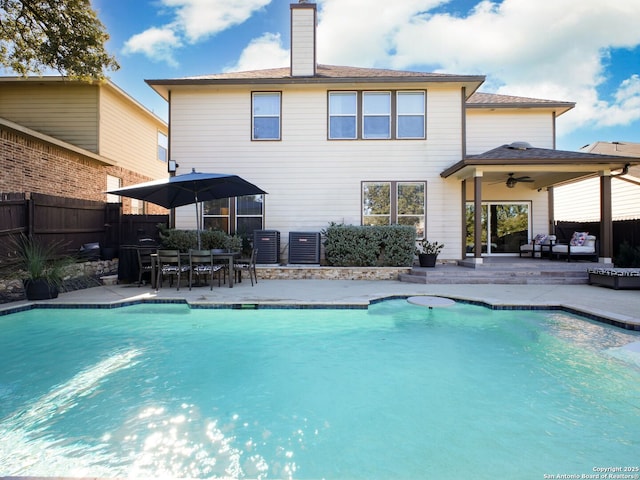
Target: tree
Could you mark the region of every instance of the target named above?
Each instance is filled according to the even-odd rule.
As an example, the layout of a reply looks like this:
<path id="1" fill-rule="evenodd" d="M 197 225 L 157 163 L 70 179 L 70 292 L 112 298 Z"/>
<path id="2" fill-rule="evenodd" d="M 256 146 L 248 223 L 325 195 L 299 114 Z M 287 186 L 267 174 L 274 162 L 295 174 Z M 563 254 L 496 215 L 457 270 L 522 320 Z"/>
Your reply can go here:
<path id="1" fill-rule="evenodd" d="M 115 58 L 106 51 L 104 45 L 109 36 L 90 4 L 90 0 L 0 0 L 0 65 L 24 76 L 31 74 L 42 74 L 44 70 L 51 69 L 71 78 L 87 80 L 99 80 L 105 78 L 105 70 L 117 70 L 119 66 Z"/>

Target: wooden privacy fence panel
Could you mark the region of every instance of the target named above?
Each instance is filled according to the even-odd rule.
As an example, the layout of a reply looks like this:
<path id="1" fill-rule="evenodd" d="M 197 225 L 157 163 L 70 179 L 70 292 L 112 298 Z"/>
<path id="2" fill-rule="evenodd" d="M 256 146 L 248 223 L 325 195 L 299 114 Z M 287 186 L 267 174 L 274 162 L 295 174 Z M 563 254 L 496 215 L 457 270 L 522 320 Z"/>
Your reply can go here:
<path id="1" fill-rule="evenodd" d="M 83 244 L 97 242 L 104 245 L 105 237 L 105 204 L 101 202 L 59 197 L 32 193 L 29 205 L 29 230 L 32 236 L 48 244 L 59 243 L 68 251 L 78 251 Z"/>
<path id="2" fill-rule="evenodd" d="M 640 246 L 640 219 L 632 220 L 617 220 L 613 222 L 613 256 L 618 255 L 621 246 L 624 242 L 628 242 L 632 246 Z M 559 243 L 568 243 L 574 231 L 586 232 L 598 236 L 600 231 L 600 222 L 576 222 L 562 221 L 555 224 L 555 230 Z"/>
<path id="3" fill-rule="evenodd" d="M 15 255 L 15 247 L 14 242 L 17 237 L 27 231 L 27 201 L 24 193 L 0 193 L 0 267 L 10 262 Z"/>

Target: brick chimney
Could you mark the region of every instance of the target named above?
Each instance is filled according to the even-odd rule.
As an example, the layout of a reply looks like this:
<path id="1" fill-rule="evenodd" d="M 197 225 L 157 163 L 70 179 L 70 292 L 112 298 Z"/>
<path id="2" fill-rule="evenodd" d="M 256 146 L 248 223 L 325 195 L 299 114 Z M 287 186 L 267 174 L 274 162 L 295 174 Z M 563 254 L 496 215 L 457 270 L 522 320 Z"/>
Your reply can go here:
<path id="1" fill-rule="evenodd" d="M 316 75 L 316 15 L 317 11 L 315 3 L 309 3 L 305 0 L 299 0 L 299 3 L 290 5 L 291 15 L 291 62 L 290 69 L 292 77 L 309 77 Z"/>

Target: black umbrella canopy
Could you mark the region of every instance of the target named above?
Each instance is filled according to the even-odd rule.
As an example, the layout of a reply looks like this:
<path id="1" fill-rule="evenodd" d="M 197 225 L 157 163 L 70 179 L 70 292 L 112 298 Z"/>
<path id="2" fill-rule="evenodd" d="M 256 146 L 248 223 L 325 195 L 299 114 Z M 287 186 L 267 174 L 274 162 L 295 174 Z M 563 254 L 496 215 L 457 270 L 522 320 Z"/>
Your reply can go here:
<path id="1" fill-rule="evenodd" d="M 174 208 L 195 203 L 196 211 L 196 218 L 198 247 L 200 250 L 201 244 L 200 234 L 201 226 L 201 214 L 198 210 L 198 203 L 203 201 L 242 196 L 263 194 L 267 193 L 255 185 L 236 175 L 213 173 L 204 173 L 196 172 L 194 168 L 191 173 L 179 175 L 160 180 L 143 183 L 107 192 L 108 193 L 146 201 L 168 208 Z"/>
<path id="2" fill-rule="evenodd" d="M 189 173 L 109 191 L 107 193 L 128 197 L 150 202 L 168 208 L 172 208 L 209 200 L 249 195 L 265 194 L 267 193 L 255 185 L 236 175 L 215 173 L 204 173 L 193 171 Z"/>

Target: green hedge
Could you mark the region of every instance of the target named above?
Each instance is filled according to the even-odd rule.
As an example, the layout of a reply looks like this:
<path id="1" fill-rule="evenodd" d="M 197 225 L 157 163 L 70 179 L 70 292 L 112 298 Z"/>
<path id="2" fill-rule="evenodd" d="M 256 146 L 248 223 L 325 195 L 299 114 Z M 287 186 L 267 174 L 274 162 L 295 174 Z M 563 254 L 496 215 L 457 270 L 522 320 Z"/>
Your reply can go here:
<path id="1" fill-rule="evenodd" d="M 416 236 L 415 227 L 400 225 L 378 226 L 358 226 L 335 224 L 331 224 L 324 232 L 325 257 L 328 264 L 334 266 L 380 266 L 409 267 L 413 264 Z"/>
<path id="2" fill-rule="evenodd" d="M 197 249 L 197 232 L 193 230 L 170 229 L 165 227 L 160 229 L 160 235 L 162 247 L 168 249 L 176 249 L 186 253 L 191 249 Z M 200 233 L 201 239 L 201 247 L 206 250 L 211 249 L 225 249 L 239 251 L 243 248 L 242 238 L 236 235 L 232 236 L 220 230 L 205 230 Z"/>

